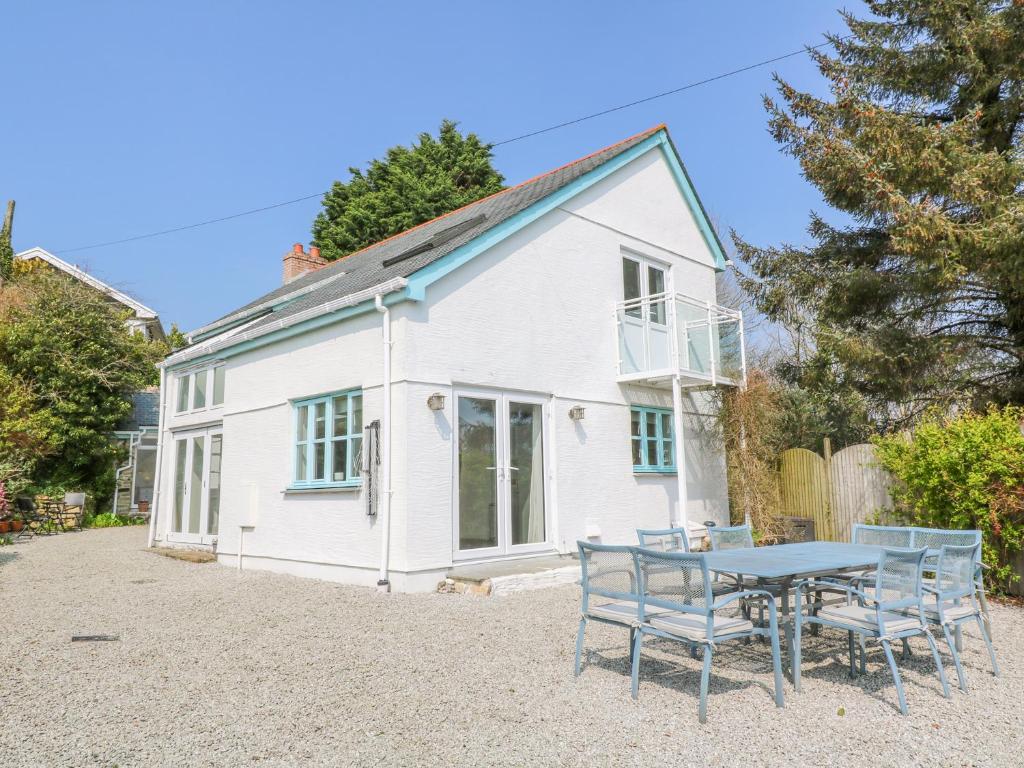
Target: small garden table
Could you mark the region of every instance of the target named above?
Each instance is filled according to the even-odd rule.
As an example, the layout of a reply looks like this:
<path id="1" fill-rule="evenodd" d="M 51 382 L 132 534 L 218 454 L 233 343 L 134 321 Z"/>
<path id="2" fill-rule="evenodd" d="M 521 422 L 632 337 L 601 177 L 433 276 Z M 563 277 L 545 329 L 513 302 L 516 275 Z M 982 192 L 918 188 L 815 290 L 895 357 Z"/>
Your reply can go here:
<path id="1" fill-rule="evenodd" d="M 789 602 L 790 589 L 794 582 L 806 578 L 831 575 L 876 568 L 883 550 L 880 546 L 818 541 L 750 548 L 723 550 L 707 553 L 705 557 L 709 569 L 720 573 L 755 578 L 760 584 L 774 584 L 779 588 L 782 617 L 780 623 L 784 628 L 791 673 L 791 661 L 793 657 L 793 636 Z"/>

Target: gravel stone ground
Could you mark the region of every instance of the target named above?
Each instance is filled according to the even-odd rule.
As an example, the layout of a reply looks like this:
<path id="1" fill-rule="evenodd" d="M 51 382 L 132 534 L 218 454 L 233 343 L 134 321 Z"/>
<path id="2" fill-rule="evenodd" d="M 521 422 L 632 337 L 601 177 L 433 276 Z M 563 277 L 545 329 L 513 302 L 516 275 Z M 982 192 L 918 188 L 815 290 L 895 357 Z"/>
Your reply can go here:
<path id="1" fill-rule="evenodd" d="M 1024 766 L 1024 610 L 994 605 L 995 643 L 1004 676 L 992 677 L 980 638 L 968 633 L 965 660 L 971 691 L 943 699 L 924 642 L 914 642 L 914 657 L 902 663 L 911 716 L 901 717 L 880 649 L 870 649 L 868 675 L 853 682 L 845 676 L 845 635 L 827 631 L 805 645 L 804 691 L 798 696 L 786 682 L 786 709 L 772 707 L 769 646 L 728 644 L 715 656 L 707 725 L 697 723 L 698 664 L 681 645 L 654 640 L 645 649 L 639 702 L 630 700 L 625 632 L 601 626 L 588 631 L 586 668 L 578 680 L 571 673 L 580 589 L 570 586 L 487 599 L 453 595 L 378 595 L 374 591 L 278 575 L 173 560 L 145 552 L 143 528 L 73 532 L 0 549 L 0 659 L 0 766 L 418 766 L 422 765 L 751 766 Z M 120 642 L 71 643 L 75 633 L 120 634 Z"/>

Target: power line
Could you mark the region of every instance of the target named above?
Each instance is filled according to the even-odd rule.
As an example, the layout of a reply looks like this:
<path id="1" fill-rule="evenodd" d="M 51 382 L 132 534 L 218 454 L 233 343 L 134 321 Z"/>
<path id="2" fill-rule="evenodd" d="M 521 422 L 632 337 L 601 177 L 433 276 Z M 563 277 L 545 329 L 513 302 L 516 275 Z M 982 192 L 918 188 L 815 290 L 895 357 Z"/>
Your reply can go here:
<path id="1" fill-rule="evenodd" d="M 500 141 L 494 142 L 491 146 L 499 146 L 539 135 L 642 104 L 682 92 L 703 85 L 805 53 L 809 51 L 831 46 L 836 42 L 841 42 L 854 36 L 847 35 L 838 38 L 834 41 L 830 40 L 815 46 L 808 47 L 720 74 L 624 104 L 609 108 L 581 117 Z"/>
<path id="2" fill-rule="evenodd" d="M 854 35 L 847 35 L 813 46 L 807 47 L 694 82 L 679 87 L 570 120 L 493 143 L 492 147 L 501 146 L 530 138 L 679 93 L 729 77 L 832 45 L 850 39 Z M 251 215 L 320 197 L 325 193 L 320 192 L 297 198 L 221 217 L 173 228 L 125 238 L 55 251 L 55 253 L 68 253 L 127 243 L 192 229 Z"/>

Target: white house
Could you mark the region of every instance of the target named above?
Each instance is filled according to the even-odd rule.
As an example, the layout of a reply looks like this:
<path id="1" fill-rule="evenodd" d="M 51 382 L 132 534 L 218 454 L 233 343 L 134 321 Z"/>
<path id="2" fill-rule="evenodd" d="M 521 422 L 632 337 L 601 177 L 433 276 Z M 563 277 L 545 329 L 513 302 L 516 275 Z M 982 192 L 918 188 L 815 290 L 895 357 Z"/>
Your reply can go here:
<path id="1" fill-rule="evenodd" d="M 723 450 L 706 417 L 712 407 L 707 389 L 743 379 L 742 322 L 737 312 L 716 305 L 715 275 L 725 264 L 724 253 L 664 126 L 659 126 L 322 267 L 318 253 L 298 249 L 285 257 L 286 278 L 314 268 L 191 335 L 192 345 L 164 360 L 157 477 L 151 541 L 213 548 L 222 563 L 406 591 L 433 590 L 455 564 L 572 552 L 578 539 L 634 543 L 635 528 L 729 519 Z"/>

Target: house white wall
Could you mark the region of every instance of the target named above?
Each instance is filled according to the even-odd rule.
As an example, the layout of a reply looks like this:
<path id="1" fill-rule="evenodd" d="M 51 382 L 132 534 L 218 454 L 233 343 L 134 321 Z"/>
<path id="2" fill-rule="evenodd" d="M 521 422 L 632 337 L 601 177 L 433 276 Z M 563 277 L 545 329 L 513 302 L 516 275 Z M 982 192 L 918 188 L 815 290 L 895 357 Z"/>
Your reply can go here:
<path id="1" fill-rule="evenodd" d="M 547 402 L 550 541 L 555 550 L 570 551 L 592 521 L 604 542 L 633 543 L 637 526 L 667 526 L 677 495 L 675 476 L 634 476 L 630 456 L 629 403 L 671 407 L 670 391 L 616 384 L 617 344 L 613 306 L 622 296 L 621 252 L 626 249 L 670 264 L 673 288 L 702 299 L 715 300 L 714 262 L 659 150 L 654 149 L 430 286 L 424 302 L 406 302 L 393 306 L 393 447 L 391 545 L 391 579 L 395 589 L 432 589 L 452 563 L 455 391 L 461 386 L 516 390 L 544 397 Z M 369 313 L 226 359 L 225 407 L 202 417 L 174 417 L 172 387 L 168 393 L 167 433 L 199 420 L 222 419 L 224 434 L 223 482 L 218 552 L 223 563 L 235 564 L 238 524 L 255 507 L 258 522 L 245 536 L 245 565 L 369 585 L 376 582 L 380 553 L 380 522 L 367 515 L 363 490 L 288 493 L 293 437 L 291 401 L 360 386 L 364 394 L 364 424 L 382 416 L 382 355 L 380 314 Z M 728 520 L 721 444 L 702 434 L 693 415 L 686 432 L 687 508 L 691 520 Z M 167 531 L 173 498 L 173 452 L 168 442 L 162 454 L 159 535 Z M 686 396 L 686 410 L 696 413 L 709 407 L 706 395 Z M 430 411 L 425 402 L 434 391 L 447 395 L 444 412 Z M 584 405 L 587 418 L 576 424 L 567 417 L 570 406 Z"/>

